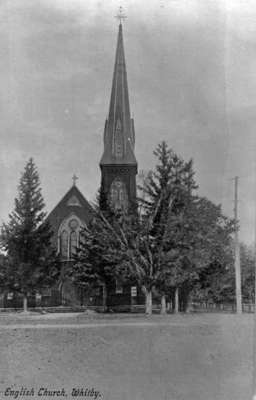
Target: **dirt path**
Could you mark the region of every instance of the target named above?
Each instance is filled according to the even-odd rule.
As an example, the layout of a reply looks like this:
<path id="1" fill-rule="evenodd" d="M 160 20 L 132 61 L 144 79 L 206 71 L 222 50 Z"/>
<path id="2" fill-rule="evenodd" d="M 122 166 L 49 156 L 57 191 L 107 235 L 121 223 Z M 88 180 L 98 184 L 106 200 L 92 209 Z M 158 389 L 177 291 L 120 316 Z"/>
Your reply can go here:
<path id="1" fill-rule="evenodd" d="M 15 316 L 0 317 L 0 399 L 13 398 L 4 394 L 7 389 L 21 391 L 23 387 L 35 391 L 34 400 L 50 400 L 54 397 L 37 395 L 41 389 L 65 391 L 65 400 L 77 398 L 89 400 L 90 396 L 73 396 L 73 390 L 98 391 L 101 395 L 100 400 L 249 400 L 251 396 L 252 368 L 252 338 L 253 316 L 246 315 L 239 318 L 233 315 L 195 315 L 138 317 L 128 316 L 112 316 L 89 318 L 84 315 L 77 315 L 69 317 L 50 318 L 46 316 L 22 318 Z M 23 395 L 16 398 L 20 400 L 26 399 Z"/>
<path id="2" fill-rule="evenodd" d="M 188 324 L 184 323 L 166 322 L 167 323 L 159 322 L 161 323 L 153 322 L 141 322 L 135 321 L 133 322 L 110 322 L 106 323 L 102 322 L 92 323 L 81 323 L 73 324 L 75 323 L 67 324 L 17 324 L 1 325 L 0 330 L 5 330 L 28 329 L 66 329 L 64 328 L 73 329 L 80 329 L 95 328 L 118 327 L 156 327 L 177 326 L 184 327 Z"/>

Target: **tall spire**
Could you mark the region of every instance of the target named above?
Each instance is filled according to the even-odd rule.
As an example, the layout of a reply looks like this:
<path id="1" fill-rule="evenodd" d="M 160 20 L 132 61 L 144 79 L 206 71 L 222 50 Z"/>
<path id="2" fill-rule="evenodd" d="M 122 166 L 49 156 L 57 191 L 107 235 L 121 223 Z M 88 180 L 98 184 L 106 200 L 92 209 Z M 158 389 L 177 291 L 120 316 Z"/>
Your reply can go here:
<path id="1" fill-rule="evenodd" d="M 122 164 L 137 165 L 136 159 L 134 153 L 135 136 L 133 120 L 131 119 L 130 112 L 127 77 L 123 40 L 122 21 L 123 16 L 120 20 L 118 34 L 114 71 L 112 85 L 109 114 L 105 124 L 104 139 L 104 152 L 100 164 L 101 165 Z"/>

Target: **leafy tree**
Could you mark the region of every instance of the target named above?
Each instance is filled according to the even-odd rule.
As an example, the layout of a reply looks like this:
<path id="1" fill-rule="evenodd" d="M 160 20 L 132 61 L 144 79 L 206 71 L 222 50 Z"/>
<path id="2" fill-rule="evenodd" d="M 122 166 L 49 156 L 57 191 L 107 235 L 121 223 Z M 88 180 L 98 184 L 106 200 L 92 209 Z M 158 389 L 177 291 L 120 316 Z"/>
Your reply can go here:
<path id="1" fill-rule="evenodd" d="M 193 292 L 193 296 L 200 301 L 209 302 L 219 303 L 226 302 L 233 302 L 235 297 L 235 278 L 232 264 L 226 265 L 217 262 L 213 262 L 205 268 L 203 268 L 199 275 L 198 284 L 194 286 Z"/>
<path id="2" fill-rule="evenodd" d="M 45 222 L 44 202 L 42 197 L 38 172 L 32 158 L 31 157 L 26 165 L 18 187 L 18 195 L 15 199 L 15 205 L 14 210 L 9 216 L 9 222 L 3 224 L 1 232 L 1 241 L 2 249 L 7 252 L 7 262 L 1 276 L 0 284 L 7 289 L 17 292 L 23 295 L 23 303 L 24 311 L 27 311 L 27 301 L 28 295 L 34 293 L 41 288 L 51 286 L 58 279 L 60 267 L 55 255 L 55 251 L 51 245 L 51 239 L 52 235 L 49 224 Z"/>
<path id="3" fill-rule="evenodd" d="M 193 289 L 194 284 L 209 274 L 209 280 L 212 284 L 213 290 L 213 269 L 217 268 L 219 279 L 221 272 L 223 277 L 223 290 L 230 291 L 230 284 L 232 287 L 232 283 L 228 278 L 228 282 L 225 278 L 232 265 L 232 234 L 234 230 L 234 221 L 226 217 L 222 214 L 221 207 L 214 204 L 209 200 L 205 198 L 194 196 L 192 200 L 188 204 L 183 216 L 183 229 L 178 230 L 178 236 L 182 247 L 178 251 L 179 264 L 181 272 L 180 288 L 183 294 L 182 298 L 183 308 L 184 312 L 188 301 L 189 292 Z M 219 286 L 218 291 L 222 291 Z M 216 282 L 222 282 L 218 279 Z"/>
<path id="4" fill-rule="evenodd" d="M 126 273 L 123 261 L 123 254 L 120 249 L 122 242 L 119 237 L 120 233 L 120 229 L 118 219 L 114 219 L 113 214 L 111 214 L 111 220 L 108 220 L 104 214 L 99 208 L 95 208 L 94 217 L 88 226 L 81 231 L 80 245 L 74 258 L 74 262 L 71 268 L 70 275 L 74 283 L 86 287 L 103 286 L 103 307 L 105 311 L 107 307 L 107 299 L 108 287 L 117 279 L 120 281 L 124 280 Z"/>
<path id="5" fill-rule="evenodd" d="M 242 287 L 243 299 L 245 302 L 249 302 L 253 303 L 254 302 L 255 290 L 255 258 L 254 249 L 250 246 L 245 245 L 247 244 L 241 244 L 240 249 L 241 264 L 242 282 Z"/>

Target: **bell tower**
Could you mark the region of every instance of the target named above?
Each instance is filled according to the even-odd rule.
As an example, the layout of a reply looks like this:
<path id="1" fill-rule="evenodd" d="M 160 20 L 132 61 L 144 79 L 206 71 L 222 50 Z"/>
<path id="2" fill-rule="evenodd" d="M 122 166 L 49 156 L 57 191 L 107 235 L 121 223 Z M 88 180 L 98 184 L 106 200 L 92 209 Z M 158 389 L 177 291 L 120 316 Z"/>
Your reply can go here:
<path id="1" fill-rule="evenodd" d="M 100 162 L 101 174 L 101 190 L 113 210 L 122 209 L 127 210 L 136 200 L 136 185 L 137 163 L 134 152 L 135 140 L 134 122 L 130 114 L 130 110 L 128 88 L 126 67 L 124 49 L 122 20 L 125 16 L 117 16 L 120 20 L 118 32 L 117 44 L 111 94 L 108 118 L 105 123 L 104 136 L 104 151 Z"/>

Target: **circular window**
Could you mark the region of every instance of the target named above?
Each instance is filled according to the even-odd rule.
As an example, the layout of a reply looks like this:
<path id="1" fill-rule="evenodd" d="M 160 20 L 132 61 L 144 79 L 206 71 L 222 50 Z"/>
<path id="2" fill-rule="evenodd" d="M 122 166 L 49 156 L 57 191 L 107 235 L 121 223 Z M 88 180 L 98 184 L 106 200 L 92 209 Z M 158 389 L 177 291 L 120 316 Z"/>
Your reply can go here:
<path id="1" fill-rule="evenodd" d="M 70 219 L 69 226 L 71 230 L 76 230 L 78 228 L 79 224 L 77 220 L 76 219 L 72 219 L 71 221 Z"/>

